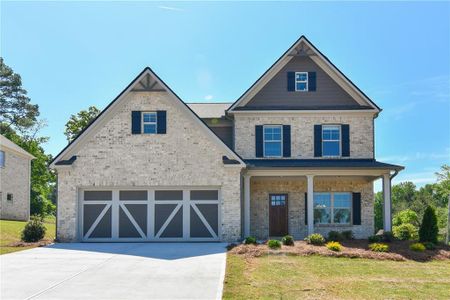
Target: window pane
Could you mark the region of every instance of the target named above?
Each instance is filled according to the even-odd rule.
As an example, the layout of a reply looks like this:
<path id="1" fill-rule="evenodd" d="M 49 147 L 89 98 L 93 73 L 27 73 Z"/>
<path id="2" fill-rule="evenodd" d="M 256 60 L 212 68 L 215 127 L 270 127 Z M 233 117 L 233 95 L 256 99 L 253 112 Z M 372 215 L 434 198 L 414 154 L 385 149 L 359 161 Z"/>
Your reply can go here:
<path id="1" fill-rule="evenodd" d="M 144 133 L 156 133 L 156 124 L 144 124 Z"/>
<path id="2" fill-rule="evenodd" d="M 351 195 L 348 193 L 335 193 L 334 196 L 334 207 L 345 208 L 351 208 Z"/>
<path id="3" fill-rule="evenodd" d="M 340 142 L 338 141 L 323 141 L 323 151 L 322 155 L 325 156 L 339 156 L 340 154 Z"/>
<path id="4" fill-rule="evenodd" d="M 336 130 L 332 130 L 331 133 L 331 139 L 335 140 L 339 140 L 340 138 L 340 133 L 338 129 L 334 129 Z"/>
<path id="5" fill-rule="evenodd" d="M 3 167 L 5 166 L 5 153 L 4 151 L 0 151 L 0 166 Z"/>
<path id="6" fill-rule="evenodd" d="M 307 74 L 305 73 L 296 73 L 296 80 L 299 81 L 306 81 L 307 79 Z"/>
<path id="7" fill-rule="evenodd" d="M 331 216 L 330 209 L 314 209 L 314 223 L 325 224 L 331 223 Z"/>
<path id="8" fill-rule="evenodd" d="M 281 142 L 265 142 L 265 156 L 281 156 Z"/>
<path id="9" fill-rule="evenodd" d="M 306 91 L 307 84 L 304 82 L 297 82 L 296 85 L 296 89 L 299 91 Z"/>
<path id="10" fill-rule="evenodd" d="M 146 122 L 156 122 L 156 113 L 144 113 L 143 116 L 143 121 Z"/>
<path id="11" fill-rule="evenodd" d="M 314 193 L 314 208 L 329 208 L 331 205 L 331 197 L 330 193 Z"/>
<path id="12" fill-rule="evenodd" d="M 334 209 L 334 223 L 342 224 L 346 224 L 350 223 L 350 209 Z"/>

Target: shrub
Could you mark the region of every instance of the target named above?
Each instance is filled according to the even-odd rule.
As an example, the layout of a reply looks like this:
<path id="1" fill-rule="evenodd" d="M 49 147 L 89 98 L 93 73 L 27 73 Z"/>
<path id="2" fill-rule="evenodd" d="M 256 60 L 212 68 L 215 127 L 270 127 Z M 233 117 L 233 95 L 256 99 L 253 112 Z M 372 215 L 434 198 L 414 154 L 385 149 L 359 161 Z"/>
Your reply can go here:
<path id="1" fill-rule="evenodd" d="M 348 231 L 344 231 L 341 233 L 344 238 L 348 240 L 350 240 L 354 238 L 353 232 L 350 230 L 346 230 Z"/>
<path id="2" fill-rule="evenodd" d="M 294 240 L 292 236 L 288 235 L 287 235 L 283 237 L 282 240 L 281 239 L 283 245 L 293 246 L 294 244 Z"/>
<path id="3" fill-rule="evenodd" d="M 434 250 L 436 249 L 436 245 L 434 243 L 428 242 L 423 242 L 422 244 L 424 245 L 427 250 Z"/>
<path id="4" fill-rule="evenodd" d="M 249 236 L 250 237 L 246 237 L 244 241 L 244 244 L 252 244 L 256 245 L 257 243 L 257 241 L 255 237 Z"/>
<path id="5" fill-rule="evenodd" d="M 378 243 L 382 241 L 382 236 L 380 235 L 371 235 L 373 236 L 369 236 L 368 239 L 369 243 Z"/>
<path id="6" fill-rule="evenodd" d="M 281 242 L 278 240 L 269 240 L 268 243 L 269 248 L 273 249 L 277 249 L 281 248 Z"/>
<path id="7" fill-rule="evenodd" d="M 389 246 L 387 244 L 379 243 L 371 243 L 370 245 L 369 243 L 369 248 L 371 251 L 378 252 L 388 252 L 389 250 Z"/>
<path id="8" fill-rule="evenodd" d="M 423 217 L 419 232 L 419 238 L 420 242 L 428 242 L 437 243 L 438 239 L 438 229 L 436 212 L 434 208 L 430 206 L 428 206 L 425 211 Z"/>
<path id="9" fill-rule="evenodd" d="M 410 250 L 418 252 L 422 252 L 425 251 L 426 247 L 425 248 L 424 244 L 420 243 L 415 243 L 411 244 L 409 248 L 410 248 Z"/>
<path id="10" fill-rule="evenodd" d="M 393 233 L 396 238 L 400 240 L 411 240 L 417 238 L 417 229 L 414 225 L 407 223 L 398 226 L 394 226 L 393 229 Z"/>
<path id="11" fill-rule="evenodd" d="M 386 232 L 383 232 L 382 236 L 382 240 L 385 242 L 392 242 L 394 240 L 394 236 L 392 232 L 388 231 L 384 231 Z"/>
<path id="12" fill-rule="evenodd" d="M 331 241 L 341 241 L 343 240 L 343 236 L 340 232 L 336 231 L 330 231 L 328 234 L 328 240 Z"/>
<path id="13" fill-rule="evenodd" d="M 334 251 L 339 252 L 342 250 L 342 246 L 339 242 L 333 241 L 332 242 L 328 242 L 326 245 L 326 247 L 330 250 Z"/>
<path id="14" fill-rule="evenodd" d="M 394 226 L 398 226 L 402 224 L 406 224 L 407 223 L 415 225 L 413 226 L 418 226 L 419 224 L 419 219 L 417 213 L 410 209 L 406 209 L 406 210 L 401 211 L 396 214 L 393 219 L 393 224 Z"/>
<path id="15" fill-rule="evenodd" d="M 42 219 L 36 216 L 33 216 L 30 221 L 26 224 L 22 232 L 21 239 L 25 242 L 36 242 L 44 238 L 46 230 Z"/>
<path id="16" fill-rule="evenodd" d="M 305 241 L 309 244 L 315 245 L 319 245 L 319 246 L 324 244 L 325 243 L 325 239 L 324 238 L 321 234 L 315 233 L 316 234 L 312 234 L 305 238 Z"/>

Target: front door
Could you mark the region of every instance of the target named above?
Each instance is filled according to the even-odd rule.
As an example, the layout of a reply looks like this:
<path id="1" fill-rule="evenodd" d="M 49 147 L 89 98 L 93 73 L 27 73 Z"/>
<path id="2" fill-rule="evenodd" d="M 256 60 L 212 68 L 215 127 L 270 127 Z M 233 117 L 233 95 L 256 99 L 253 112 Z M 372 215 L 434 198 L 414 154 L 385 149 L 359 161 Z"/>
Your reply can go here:
<path id="1" fill-rule="evenodd" d="M 283 236 L 288 234 L 288 198 L 287 194 L 270 194 L 269 199 L 269 232 L 270 236 Z"/>

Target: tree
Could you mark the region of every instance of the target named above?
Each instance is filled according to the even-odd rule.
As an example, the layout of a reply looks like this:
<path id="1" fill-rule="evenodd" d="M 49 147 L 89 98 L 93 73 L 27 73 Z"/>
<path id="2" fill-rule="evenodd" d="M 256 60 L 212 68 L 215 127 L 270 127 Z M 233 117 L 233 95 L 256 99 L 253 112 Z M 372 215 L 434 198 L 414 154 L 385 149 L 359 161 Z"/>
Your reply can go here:
<path id="1" fill-rule="evenodd" d="M 406 181 L 408 182 L 403 182 L 392 187 L 392 197 L 393 213 L 395 214 L 400 211 L 410 208 L 411 203 L 413 202 L 416 190 L 416 186 L 411 182 Z"/>
<path id="2" fill-rule="evenodd" d="M 375 232 L 377 232 L 381 229 L 383 229 L 383 194 L 382 192 L 378 192 L 375 194 L 374 213 L 374 218 L 375 228 Z"/>
<path id="3" fill-rule="evenodd" d="M 87 127 L 99 114 L 100 110 L 94 106 L 90 106 L 87 110 L 82 110 L 75 115 L 71 115 L 69 120 L 65 126 L 65 130 L 64 134 L 65 134 L 68 141 L 69 142 L 73 141 L 83 129 Z"/>
<path id="4" fill-rule="evenodd" d="M 37 117 L 39 116 L 39 112 L 38 105 L 34 105 L 30 103 L 30 99 L 27 95 L 27 91 L 23 88 L 20 75 L 15 73 L 11 68 L 4 63 L 3 58 L 0 57 L 0 121 L 4 126 L 1 127 L 5 130 L 10 128 L 23 134 L 29 130 L 33 129 L 38 123 Z"/>
<path id="5" fill-rule="evenodd" d="M 432 206 L 428 206 L 425 211 L 421 225 L 419 231 L 419 236 L 420 242 L 428 242 L 437 243 L 438 239 L 438 229 L 437 218 L 435 210 Z"/>

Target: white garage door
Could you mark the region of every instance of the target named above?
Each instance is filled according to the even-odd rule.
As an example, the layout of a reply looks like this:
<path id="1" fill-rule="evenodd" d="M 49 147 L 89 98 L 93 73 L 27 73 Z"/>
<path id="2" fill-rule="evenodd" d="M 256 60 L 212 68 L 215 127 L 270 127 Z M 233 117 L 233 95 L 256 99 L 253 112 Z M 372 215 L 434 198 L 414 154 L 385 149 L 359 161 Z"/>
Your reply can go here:
<path id="1" fill-rule="evenodd" d="M 80 230 L 83 241 L 172 241 L 218 241 L 220 234 L 220 210 L 219 201 L 221 192 L 217 189 L 134 189 L 128 189 L 107 189 L 103 190 L 93 189 L 82 190 L 80 194 Z"/>

